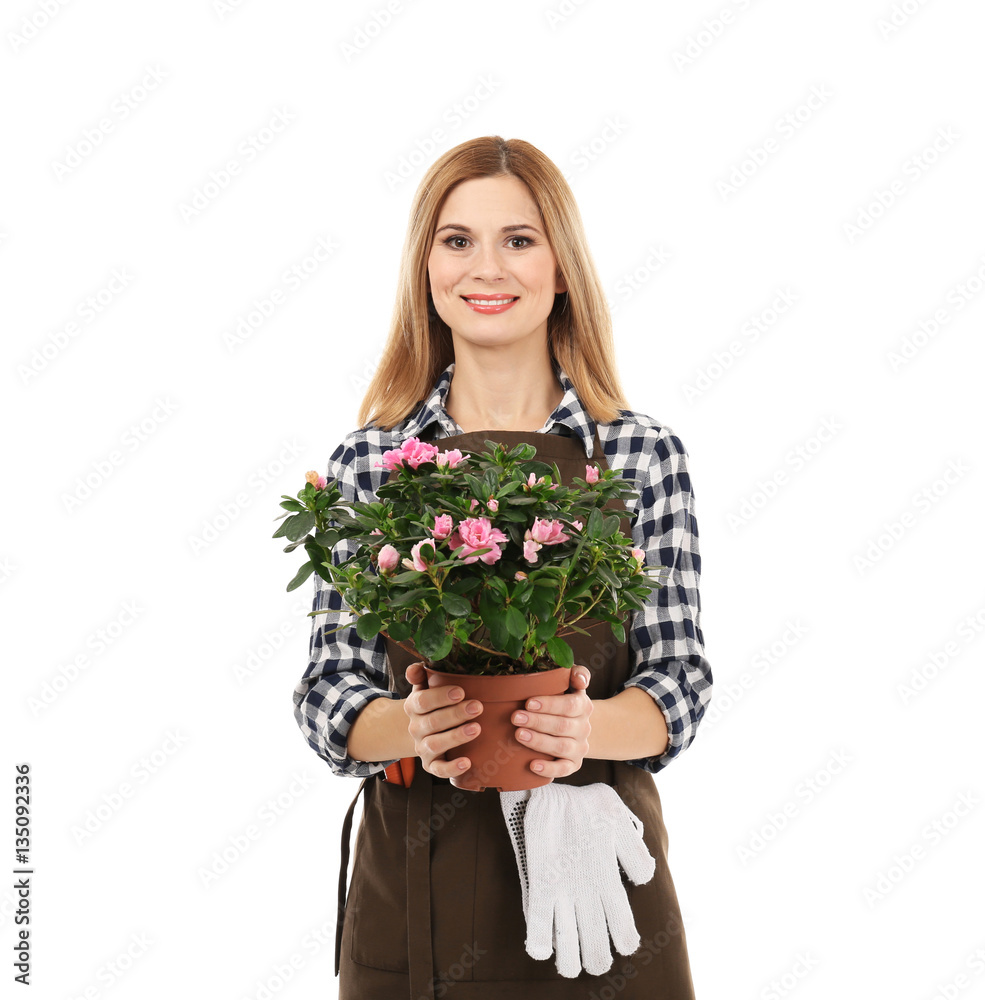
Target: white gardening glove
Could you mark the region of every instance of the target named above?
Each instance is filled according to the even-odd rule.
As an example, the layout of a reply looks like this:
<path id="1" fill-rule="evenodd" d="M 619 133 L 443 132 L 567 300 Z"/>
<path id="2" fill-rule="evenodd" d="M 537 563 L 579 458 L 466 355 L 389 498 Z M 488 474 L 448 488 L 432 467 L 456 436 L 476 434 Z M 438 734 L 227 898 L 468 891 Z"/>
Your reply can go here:
<path id="1" fill-rule="evenodd" d="M 590 975 L 601 975 L 611 967 L 610 933 L 618 953 L 629 956 L 639 948 L 640 939 L 619 870 L 620 863 L 633 884 L 646 884 L 654 874 L 655 862 L 643 842 L 643 824 L 622 801 L 614 788 L 603 782 L 581 786 L 553 782 L 533 789 L 500 793 L 501 804 L 514 847 L 520 879 L 527 932 L 526 951 L 534 959 L 547 959 L 554 953 L 558 974 L 574 979 L 583 967 Z"/>

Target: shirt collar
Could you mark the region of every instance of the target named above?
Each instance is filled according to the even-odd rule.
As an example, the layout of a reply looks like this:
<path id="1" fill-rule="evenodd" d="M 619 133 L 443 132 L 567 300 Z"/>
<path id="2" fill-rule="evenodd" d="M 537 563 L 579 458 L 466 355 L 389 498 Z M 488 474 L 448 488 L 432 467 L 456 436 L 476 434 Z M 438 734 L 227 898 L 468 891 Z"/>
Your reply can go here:
<path id="1" fill-rule="evenodd" d="M 549 433 L 555 425 L 563 425 L 570 429 L 571 435 L 581 439 L 587 458 L 592 459 L 594 447 L 595 423 L 584 408 L 569 377 L 563 368 L 559 368 L 558 377 L 564 391 L 563 397 L 540 431 Z M 447 412 L 445 402 L 453 377 L 455 366 L 454 360 L 445 369 L 437 379 L 428 397 L 406 423 L 403 434 L 405 438 L 417 436 L 433 423 L 437 421 L 445 437 L 464 433 Z"/>

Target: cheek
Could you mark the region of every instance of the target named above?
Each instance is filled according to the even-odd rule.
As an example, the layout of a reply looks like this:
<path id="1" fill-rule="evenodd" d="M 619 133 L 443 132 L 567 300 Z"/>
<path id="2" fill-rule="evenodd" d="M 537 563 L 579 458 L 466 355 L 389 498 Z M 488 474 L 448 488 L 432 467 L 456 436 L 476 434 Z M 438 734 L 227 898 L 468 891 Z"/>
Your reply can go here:
<path id="1" fill-rule="evenodd" d="M 429 268 L 429 279 L 432 296 L 448 298 L 454 294 L 453 290 L 459 280 L 458 269 L 445 267 L 438 264 L 433 269 Z"/>

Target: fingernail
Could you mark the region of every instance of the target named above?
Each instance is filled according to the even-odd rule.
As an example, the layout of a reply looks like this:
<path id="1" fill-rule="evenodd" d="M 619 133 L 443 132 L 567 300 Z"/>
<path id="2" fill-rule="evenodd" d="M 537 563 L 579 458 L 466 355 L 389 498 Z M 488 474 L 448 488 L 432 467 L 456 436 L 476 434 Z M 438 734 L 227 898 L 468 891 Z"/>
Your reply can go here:
<path id="1" fill-rule="evenodd" d="M 518 739 L 526 741 L 530 739 L 531 737 L 529 732 L 524 730 L 520 730 L 517 734 Z"/>
<path id="2" fill-rule="evenodd" d="M 449 693 L 450 700 L 460 700 L 464 695 L 463 689 L 459 688 L 453 688 Z"/>
<path id="3" fill-rule="evenodd" d="M 532 766 L 533 770 L 540 772 L 543 770 L 543 764 L 540 762 L 535 762 Z"/>
<path id="4" fill-rule="evenodd" d="M 514 722 L 517 724 L 523 724 L 527 723 L 528 719 L 527 714 L 520 712 L 516 714 Z"/>
<path id="5" fill-rule="evenodd" d="M 471 714 L 475 714 L 479 712 L 481 706 L 476 702 L 470 702 L 466 707 L 466 711 Z"/>
<path id="6" fill-rule="evenodd" d="M 541 703 L 536 700 L 532 700 L 527 703 L 527 709 L 531 711 L 538 711 L 541 707 Z"/>

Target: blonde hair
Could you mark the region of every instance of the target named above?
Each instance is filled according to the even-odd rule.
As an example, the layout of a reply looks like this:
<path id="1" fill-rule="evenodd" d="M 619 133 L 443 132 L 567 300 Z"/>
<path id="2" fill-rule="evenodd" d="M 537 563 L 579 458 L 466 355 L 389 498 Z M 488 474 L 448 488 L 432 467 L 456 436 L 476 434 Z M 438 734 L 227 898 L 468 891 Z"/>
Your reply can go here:
<path id="1" fill-rule="evenodd" d="M 411 415 L 427 397 L 441 372 L 455 359 L 451 331 L 435 310 L 429 292 L 427 264 L 440 210 L 449 191 L 459 182 L 480 177 L 515 176 L 527 186 L 540 210 L 546 237 L 569 291 L 557 294 L 547 322 L 548 346 L 555 371 L 560 366 L 571 379 L 582 403 L 593 420 L 604 423 L 618 419 L 620 409 L 629 409 L 616 370 L 611 321 L 607 301 L 588 246 L 580 213 L 569 185 L 553 162 L 534 146 L 522 140 L 487 136 L 468 140 L 446 152 L 428 169 L 415 194 L 401 260 L 396 298 L 387 344 L 357 414 L 360 427 L 374 425 L 388 431 Z"/>

